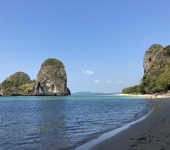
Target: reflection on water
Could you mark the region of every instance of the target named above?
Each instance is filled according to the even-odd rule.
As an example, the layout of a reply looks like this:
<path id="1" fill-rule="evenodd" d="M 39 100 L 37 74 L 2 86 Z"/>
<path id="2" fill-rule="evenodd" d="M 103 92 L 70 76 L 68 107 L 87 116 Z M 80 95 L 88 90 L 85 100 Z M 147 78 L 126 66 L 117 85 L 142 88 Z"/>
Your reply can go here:
<path id="1" fill-rule="evenodd" d="M 52 150 L 67 149 L 71 149 L 76 147 L 94 138 L 95 138 L 103 133 L 119 127 L 139 118 L 145 114 L 146 114 L 149 108 L 146 107 L 147 101 L 138 99 L 137 101 L 132 98 L 110 96 L 73 96 L 69 97 L 0 97 L 0 148 L 5 150 L 8 149 L 40 149 L 44 150 L 48 149 Z"/>

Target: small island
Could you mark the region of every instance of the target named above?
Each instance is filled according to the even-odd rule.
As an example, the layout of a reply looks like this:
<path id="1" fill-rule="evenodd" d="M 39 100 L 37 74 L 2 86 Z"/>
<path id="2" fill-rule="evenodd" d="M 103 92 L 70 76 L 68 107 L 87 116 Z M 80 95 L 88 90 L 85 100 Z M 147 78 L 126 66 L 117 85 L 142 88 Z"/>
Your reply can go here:
<path id="1" fill-rule="evenodd" d="M 33 95 L 40 96 L 55 96 L 57 95 L 62 96 L 71 95 L 71 93 L 68 87 L 67 86 L 67 77 L 64 65 L 63 64 L 61 61 L 54 58 L 49 58 L 42 63 L 41 68 L 38 73 L 37 78 L 36 80 L 31 80 L 28 74 L 23 72 L 17 72 L 5 79 L 0 85 L 0 95 L 3 96 L 35 96 Z"/>
<path id="2" fill-rule="evenodd" d="M 144 74 L 139 85 L 134 85 L 136 86 L 126 88 L 122 90 L 122 93 L 127 94 L 156 94 L 163 95 L 161 94 L 168 95 L 170 94 L 170 70 L 170 45 L 164 47 L 158 44 L 154 44 L 145 52 L 143 64 L 144 70 Z"/>

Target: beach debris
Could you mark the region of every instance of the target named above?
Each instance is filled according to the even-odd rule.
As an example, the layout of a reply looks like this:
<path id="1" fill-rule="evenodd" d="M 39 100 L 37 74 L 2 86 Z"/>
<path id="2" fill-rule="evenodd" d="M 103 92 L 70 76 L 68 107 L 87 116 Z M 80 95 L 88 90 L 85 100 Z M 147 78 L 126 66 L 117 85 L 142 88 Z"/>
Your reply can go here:
<path id="1" fill-rule="evenodd" d="M 141 138 L 136 139 L 139 141 L 144 140 L 145 140 L 147 139 L 143 137 Z"/>

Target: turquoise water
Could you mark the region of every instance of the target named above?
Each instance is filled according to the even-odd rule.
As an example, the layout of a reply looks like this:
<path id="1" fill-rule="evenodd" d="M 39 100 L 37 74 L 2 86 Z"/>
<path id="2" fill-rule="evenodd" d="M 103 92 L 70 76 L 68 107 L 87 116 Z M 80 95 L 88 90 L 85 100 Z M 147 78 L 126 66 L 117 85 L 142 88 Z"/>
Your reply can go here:
<path id="1" fill-rule="evenodd" d="M 84 144 L 91 140 L 96 138 L 105 133 L 125 125 L 138 119 L 142 117 L 147 114 L 150 109 L 149 103 L 147 100 L 140 98 L 126 96 L 94 95 L 87 96 L 80 95 L 82 96 L 52 97 L 45 96 L 29 97 L 0 97 L 0 147 L 2 150 L 11 149 L 15 149 L 20 150 L 24 149 L 61 150 L 67 150 L 74 149 L 79 146 Z"/>

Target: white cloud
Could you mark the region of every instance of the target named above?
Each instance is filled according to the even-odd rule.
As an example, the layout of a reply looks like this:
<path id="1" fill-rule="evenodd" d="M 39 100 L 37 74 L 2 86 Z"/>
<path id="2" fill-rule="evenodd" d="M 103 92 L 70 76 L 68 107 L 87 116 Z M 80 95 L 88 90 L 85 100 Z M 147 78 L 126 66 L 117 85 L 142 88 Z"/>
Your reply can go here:
<path id="1" fill-rule="evenodd" d="M 115 82 L 118 84 L 121 84 L 125 82 L 119 80 Z"/>
<path id="2" fill-rule="evenodd" d="M 84 72 L 82 73 L 89 74 L 93 74 L 94 72 L 95 71 L 85 70 L 81 72 Z"/>
<path id="3" fill-rule="evenodd" d="M 113 83 L 109 80 L 105 82 L 109 83 Z"/>
<path id="4" fill-rule="evenodd" d="M 101 82 L 100 81 L 96 79 L 95 82 L 97 83 Z"/>

